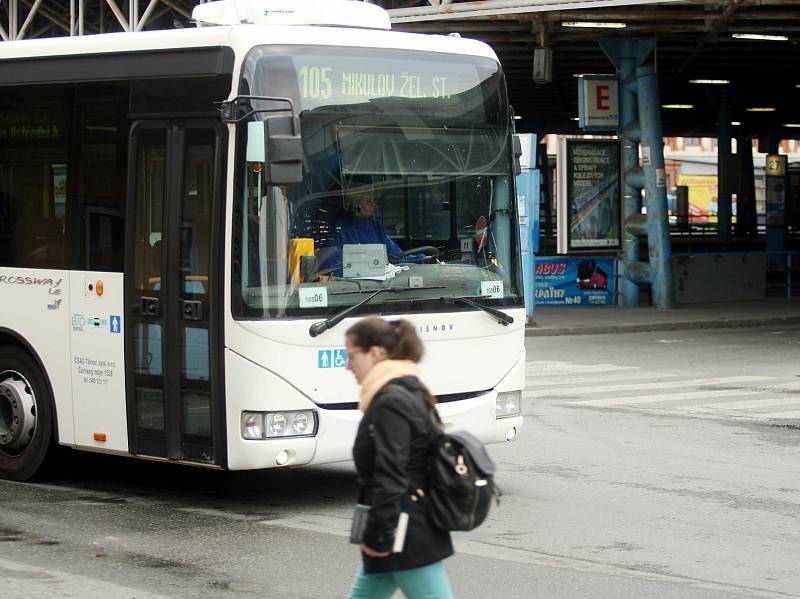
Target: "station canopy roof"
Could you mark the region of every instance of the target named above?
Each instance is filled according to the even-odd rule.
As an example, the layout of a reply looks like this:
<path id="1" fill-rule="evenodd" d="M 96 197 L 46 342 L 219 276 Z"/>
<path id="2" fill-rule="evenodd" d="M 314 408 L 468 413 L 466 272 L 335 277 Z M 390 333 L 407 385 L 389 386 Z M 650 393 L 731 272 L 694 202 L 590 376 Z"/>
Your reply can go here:
<path id="1" fill-rule="evenodd" d="M 689 108 L 666 108 L 661 111 L 665 136 L 716 136 L 718 105 L 727 95 L 733 122 L 741 123 L 742 131 L 752 137 L 763 135 L 772 127 L 780 127 L 779 138 L 800 138 L 800 127 L 783 127 L 787 124 L 800 124 L 800 0 L 649 1 L 645 0 L 527 0 L 446 1 L 408 0 L 380 0 L 380 4 L 392 14 L 393 29 L 457 34 L 482 40 L 492 46 L 503 64 L 516 113 L 523 117 L 521 130 L 548 132 L 578 132 L 576 118 L 578 113 L 577 76 L 584 73 L 613 74 L 615 68 L 597 43 L 602 38 L 636 38 L 657 40 L 656 60 L 662 105 L 693 106 Z M 533 82 L 533 50 L 540 47 L 552 48 L 552 81 L 546 84 Z"/>
<path id="2" fill-rule="evenodd" d="M 662 110 L 664 135 L 716 136 L 717 107 L 724 95 L 729 99 L 732 121 L 741 123 L 742 130 L 754 138 L 777 126 L 780 138 L 800 138 L 800 127 L 783 126 L 800 122 L 800 0 L 371 0 L 391 13 L 393 30 L 455 34 L 488 42 L 498 54 L 507 76 L 511 101 L 522 120 L 520 130 L 547 132 L 578 132 L 576 120 L 578 110 L 577 75 L 588 73 L 611 74 L 615 70 L 597 42 L 603 38 L 656 39 L 656 62 L 660 83 L 662 105 L 689 105 L 693 108 Z M 6 39 L 19 37 L 47 37 L 83 33 L 192 26 L 190 13 L 199 0 L 109 0 L 65 2 L 61 0 L 6 0 L 0 4 L 0 37 Z M 548 84 L 533 81 L 533 50 L 542 47 L 552 49 L 552 79 Z M 690 83 L 694 80 L 724 80 L 726 84 Z M 70 4 L 76 7 L 75 19 L 70 27 Z M 9 11 L 16 14 L 16 19 L 9 19 Z M 754 112 L 753 108 L 775 110 Z"/>

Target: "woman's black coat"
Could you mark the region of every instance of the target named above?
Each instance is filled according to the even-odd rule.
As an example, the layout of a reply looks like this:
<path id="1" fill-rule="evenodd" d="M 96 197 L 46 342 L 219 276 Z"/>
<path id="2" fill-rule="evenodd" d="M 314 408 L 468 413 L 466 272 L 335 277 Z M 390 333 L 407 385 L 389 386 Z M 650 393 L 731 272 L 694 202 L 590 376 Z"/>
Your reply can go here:
<path id="1" fill-rule="evenodd" d="M 376 551 L 391 551 L 399 513 L 406 512 L 410 517 L 403 551 L 383 558 L 374 558 L 363 555 L 364 570 L 367 574 L 415 568 L 432 564 L 453 554 L 453 547 L 449 533 L 435 528 L 430 524 L 421 501 L 412 501 L 412 493 L 417 489 L 428 490 L 428 472 L 434 438 L 429 405 L 423 398 L 418 379 L 412 375 L 392 380 L 375 394 L 360 424 L 353 448 L 353 454 L 361 486 L 359 502 L 371 506 L 364 539 L 365 544 Z"/>

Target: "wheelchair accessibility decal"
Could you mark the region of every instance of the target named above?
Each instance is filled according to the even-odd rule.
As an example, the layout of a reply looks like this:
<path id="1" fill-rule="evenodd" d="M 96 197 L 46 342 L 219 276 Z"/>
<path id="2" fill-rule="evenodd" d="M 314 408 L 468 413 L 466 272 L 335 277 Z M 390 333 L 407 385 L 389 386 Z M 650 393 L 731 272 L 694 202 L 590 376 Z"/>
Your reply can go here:
<path id="1" fill-rule="evenodd" d="M 332 350 L 318 350 L 318 369 L 331 368 L 345 368 L 347 361 L 347 357 L 344 349 L 336 349 Z"/>

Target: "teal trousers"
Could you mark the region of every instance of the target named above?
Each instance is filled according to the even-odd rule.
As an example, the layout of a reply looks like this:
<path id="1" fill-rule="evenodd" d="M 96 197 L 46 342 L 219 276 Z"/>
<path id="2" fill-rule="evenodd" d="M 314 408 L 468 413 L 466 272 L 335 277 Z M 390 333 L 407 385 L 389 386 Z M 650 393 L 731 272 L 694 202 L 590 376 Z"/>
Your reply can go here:
<path id="1" fill-rule="evenodd" d="M 384 573 L 364 574 L 363 566 L 359 569 L 348 599 L 389 599 L 397 589 L 401 590 L 407 599 L 453 599 L 452 591 L 442 561 L 426 566 L 417 568 Z"/>

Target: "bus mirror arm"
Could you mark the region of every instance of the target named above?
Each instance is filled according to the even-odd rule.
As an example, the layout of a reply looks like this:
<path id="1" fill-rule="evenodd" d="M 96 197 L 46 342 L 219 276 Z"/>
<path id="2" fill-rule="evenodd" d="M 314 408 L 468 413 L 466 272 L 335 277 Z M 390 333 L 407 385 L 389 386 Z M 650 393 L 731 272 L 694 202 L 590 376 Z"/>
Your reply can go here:
<path id="1" fill-rule="evenodd" d="M 522 148 L 520 136 L 517 134 L 513 134 L 512 137 L 513 142 L 514 158 L 514 163 L 515 175 L 521 175 L 521 164 Z"/>
<path id="2" fill-rule="evenodd" d="M 220 117 L 223 122 L 231 124 L 235 124 L 248 119 L 255 114 L 276 112 L 281 113 L 289 112 L 293 118 L 298 116 L 292 99 L 287 97 L 241 95 L 229 100 L 217 103 L 220 107 Z M 245 114 L 240 115 L 241 108 L 240 103 L 246 100 L 267 101 L 286 104 L 286 107 L 257 109 L 250 108 Z M 294 121 L 293 122 L 292 135 L 299 134 Z"/>
<path id="3" fill-rule="evenodd" d="M 234 124 L 247 120 L 255 114 L 270 113 L 283 113 L 281 114 L 270 114 L 263 118 L 264 134 L 264 156 L 260 159 L 264 161 L 264 181 L 270 185 L 288 185 L 301 182 L 303 178 L 303 151 L 299 120 L 294 103 L 291 98 L 281 97 L 241 95 L 230 100 L 219 103 L 221 118 L 225 123 Z M 275 108 L 252 108 L 253 101 L 262 101 L 283 104 L 286 106 Z M 241 114 L 243 100 L 248 102 L 245 113 Z"/>

